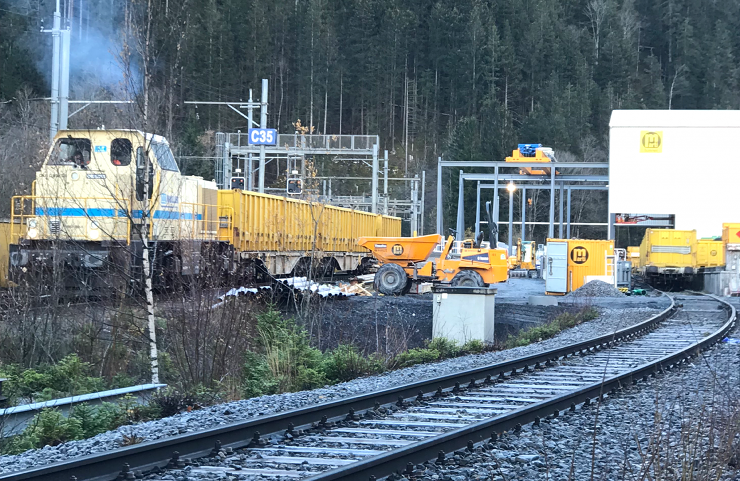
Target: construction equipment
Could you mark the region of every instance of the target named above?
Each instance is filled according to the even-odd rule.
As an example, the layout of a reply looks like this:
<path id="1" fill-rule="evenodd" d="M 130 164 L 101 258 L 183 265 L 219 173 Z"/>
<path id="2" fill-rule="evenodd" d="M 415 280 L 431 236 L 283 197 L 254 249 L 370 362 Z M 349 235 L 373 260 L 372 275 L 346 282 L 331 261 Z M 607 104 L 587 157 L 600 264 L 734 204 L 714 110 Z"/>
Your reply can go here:
<path id="1" fill-rule="evenodd" d="M 541 144 L 518 144 L 518 149 L 513 151 L 511 156 L 506 157 L 505 161 L 509 163 L 520 163 L 525 162 L 529 163 L 533 162 L 545 164 L 550 164 L 557 161 L 552 148 L 543 147 Z M 550 175 L 550 167 L 544 165 L 542 169 L 527 167 L 521 167 L 519 173 L 523 175 Z"/>
<path id="2" fill-rule="evenodd" d="M 405 295 L 424 282 L 441 283 L 448 283 L 455 287 L 482 287 L 507 280 L 508 274 L 506 250 L 502 249 L 488 249 L 480 247 L 482 239 L 463 241 L 459 255 L 454 255 L 450 252 L 454 242 L 454 236 L 448 236 L 439 258 L 430 258 L 435 246 L 443 241 L 442 235 L 435 234 L 418 237 L 362 237 L 358 239 L 358 244 L 371 251 L 381 265 L 376 274 L 374 284 L 377 291 L 386 295 Z"/>
<path id="3" fill-rule="evenodd" d="M 517 244 L 516 255 L 509 257 L 509 269 L 527 277 L 537 276 L 537 272 L 535 252 L 536 246 L 535 241 L 527 241 L 523 242 L 519 237 Z"/>

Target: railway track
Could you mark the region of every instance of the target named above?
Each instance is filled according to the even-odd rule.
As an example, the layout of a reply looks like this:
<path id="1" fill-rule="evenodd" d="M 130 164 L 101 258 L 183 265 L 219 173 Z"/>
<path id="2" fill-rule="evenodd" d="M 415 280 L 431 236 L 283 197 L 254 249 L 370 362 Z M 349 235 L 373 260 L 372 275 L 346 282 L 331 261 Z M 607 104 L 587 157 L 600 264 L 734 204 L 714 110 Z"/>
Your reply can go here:
<path id="1" fill-rule="evenodd" d="M 454 450 L 471 449 L 505 431 L 520 429 L 523 424 L 540 420 L 614 394 L 618 389 L 677 367 L 721 339 L 735 324 L 735 309 L 723 301 L 708 296 L 676 295 L 670 308 L 645 322 L 614 333 L 562 348 L 440 378 L 251 420 L 213 429 L 145 443 L 110 452 L 1 476 L 0 480 L 11 479 L 65 480 L 70 479 L 134 479 L 134 471 L 144 472 L 144 479 L 160 479 L 161 469 L 187 470 L 188 476 L 226 474 L 242 479 L 308 480 L 312 481 L 377 479 L 399 471 L 413 478 L 417 464 L 436 458 L 439 463 Z"/>

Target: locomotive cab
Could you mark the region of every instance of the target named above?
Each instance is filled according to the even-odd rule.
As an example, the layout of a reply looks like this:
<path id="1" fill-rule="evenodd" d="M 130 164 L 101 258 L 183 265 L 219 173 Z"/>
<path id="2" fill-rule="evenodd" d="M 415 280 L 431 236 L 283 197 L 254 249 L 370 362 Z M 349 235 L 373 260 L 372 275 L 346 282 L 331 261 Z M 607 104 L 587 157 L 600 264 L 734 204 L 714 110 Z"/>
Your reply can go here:
<path id="1" fill-rule="evenodd" d="M 197 177 L 181 176 L 166 138 L 133 130 L 66 130 L 58 133 L 36 178 L 31 195 L 13 197 L 11 214 L 14 225 L 25 224 L 25 235 L 20 234 L 21 229 L 11 235 L 10 276 L 16 283 L 33 273 L 54 272 L 67 282 L 78 283 L 87 287 L 105 277 L 98 269 L 120 270 L 120 266 L 136 266 L 140 264 L 143 238 L 161 245 L 159 249 L 174 259 L 153 258 L 155 267 L 175 262 L 180 272 L 193 273 L 198 268 L 198 257 L 184 251 L 200 250 L 201 242 L 214 240 L 217 229 L 216 185 Z"/>

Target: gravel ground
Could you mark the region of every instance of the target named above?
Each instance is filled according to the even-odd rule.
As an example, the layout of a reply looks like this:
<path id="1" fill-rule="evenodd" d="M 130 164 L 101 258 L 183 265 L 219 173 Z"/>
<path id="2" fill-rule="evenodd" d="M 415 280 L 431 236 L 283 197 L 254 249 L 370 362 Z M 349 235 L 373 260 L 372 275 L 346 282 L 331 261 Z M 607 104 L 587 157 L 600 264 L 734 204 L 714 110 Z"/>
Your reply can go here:
<path id="1" fill-rule="evenodd" d="M 543 420 L 540 426 L 525 426 L 519 434 L 507 433 L 494 443 L 479 447 L 473 453 L 461 452 L 451 454 L 444 466 L 428 463 L 418 470 L 420 479 L 455 481 L 484 480 L 536 480 L 551 481 L 604 480 L 616 481 L 641 479 L 674 480 L 680 479 L 729 481 L 740 479 L 740 435 L 738 424 L 740 413 L 740 345 L 720 343 L 687 366 L 629 388 L 598 406 L 579 407 L 576 413 L 563 413 L 559 418 Z"/>
<path id="2" fill-rule="evenodd" d="M 566 331 L 553 338 L 527 346 L 508 350 L 461 357 L 430 364 L 415 366 L 375 376 L 357 379 L 349 382 L 314 390 L 261 397 L 218 405 L 156 421 L 121 427 L 116 430 L 85 440 L 70 442 L 54 447 L 47 446 L 42 449 L 29 451 L 20 455 L 0 457 L 0 473 L 7 473 L 60 461 L 79 456 L 106 451 L 120 447 L 122 435 L 135 435 L 147 441 L 245 420 L 260 416 L 288 410 L 406 384 L 410 382 L 439 376 L 531 354 L 581 341 L 617 330 L 642 321 L 659 312 L 659 309 L 637 308 L 633 309 L 601 309 L 602 314 L 599 318 L 582 324 Z"/>

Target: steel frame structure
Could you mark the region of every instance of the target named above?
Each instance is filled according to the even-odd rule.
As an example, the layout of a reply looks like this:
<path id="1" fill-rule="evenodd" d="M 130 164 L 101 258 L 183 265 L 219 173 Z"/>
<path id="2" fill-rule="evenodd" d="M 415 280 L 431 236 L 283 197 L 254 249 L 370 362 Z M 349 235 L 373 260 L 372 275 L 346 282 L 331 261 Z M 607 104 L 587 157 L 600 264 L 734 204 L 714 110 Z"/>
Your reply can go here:
<path id="1" fill-rule="evenodd" d="M 477 198 L 475 231 L 476 237 L 480 229 L 480 209 L 481 189 L 494 189 L 494 222 L 498 223 L 499 203 L 499 189 L 506 188 L 506 182 L 518 182 L 517 189 L 522 190 L 526 198 L 526 189 L 542 189 L 550 191 L 549 225 L 548 237 L 553 239 L 555 231 L 555 190 L 560 189 L 559 204 L 559 237 L 563 238 L 564 220 L 564 199 L 567 190 L 567 237 L 570 237 L 571 195 L 572 190 L 603 190 L 608 192 L 608 172 L 609 164 L 604 162 L 555 162 L 546 166 L 539 162 L 467 161 L 455 161 L 443 160 L 439 156 L 438 161 L 437 199 L 437 230 L 441 235 L 444 231 L 443 214 L 443 171 L 445 167 L 494 169 L 494 173 L 465 173 L 461 168 L 459 172 L 458 203 L 456 226 L 457 232 L 464 232 L 464 184 L 465 180 L 477 182 Z M 524 167 L 531 167 L 535 168 L 552 167 L 548 175 L 524 175 L 517 172 Z M 586 169 L 607 170 L 606 175 L 564 173 L 576 169 Z M 509 229 L 509 246 L 511 249 L 513 225 L 513 192 L 510 196 Z M 526 200 L 522 204 L 522 237 L 524 241 L 524 227 L 526 223 Z M 613 230 L 613 216 L 609 216 L 608 223 L 610 237 Z M 514 168 L 517 173 L 509 172 Z M 583 184 L 585 183 L 595 183 L 596 185 Z"/>

